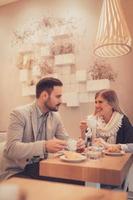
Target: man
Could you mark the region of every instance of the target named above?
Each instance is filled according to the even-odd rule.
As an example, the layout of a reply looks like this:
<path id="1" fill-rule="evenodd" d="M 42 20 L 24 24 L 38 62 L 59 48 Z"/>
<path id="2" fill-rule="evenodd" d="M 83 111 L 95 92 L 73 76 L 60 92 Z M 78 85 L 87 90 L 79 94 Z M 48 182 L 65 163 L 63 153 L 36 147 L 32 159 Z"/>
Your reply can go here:
<path id="1" fill-rule="evenodd" d="M 7 142 L 4 150 L 3 157 L 1 163 L 1 169 L 2 171 L 0 176 L 1 180 L 6 179 L 16 174 L 19 176 L 31 177 L 32 175 L 36 178 L 38 178 L 39 174 L 38 168 L 40 159 L 45 158 L 46 153 L 49 152 L 53 153 L 65 149 L 67 144 L 66 140 L 68 137 L 58 113 L 57 112 L 59 107 L 61 103 L 62 89 L 63 84 L 60 80 L 53 78 L 48 77 L 39 81 L 36 86 L 36 100 L 34 103 L 17 108 L 11 113 L 10 118 L 10 125 L 9 123 Z M 77 144 L 77 148 L 83 148 L 84 143 L 80 139 Z"/>

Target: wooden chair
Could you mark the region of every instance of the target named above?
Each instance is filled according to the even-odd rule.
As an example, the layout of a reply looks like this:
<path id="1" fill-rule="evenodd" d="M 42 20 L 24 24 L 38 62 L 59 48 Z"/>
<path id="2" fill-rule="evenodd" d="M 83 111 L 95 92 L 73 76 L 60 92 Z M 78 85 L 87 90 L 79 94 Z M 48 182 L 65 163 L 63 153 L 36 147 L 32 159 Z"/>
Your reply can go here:
<path id="1" fill-rule="evenodd" d="M 133 193 L 133 163 L 130 168 L 126 179 L 124 184 L 124 188 L 123 186 L 124 191 L 128 191 Z"/>

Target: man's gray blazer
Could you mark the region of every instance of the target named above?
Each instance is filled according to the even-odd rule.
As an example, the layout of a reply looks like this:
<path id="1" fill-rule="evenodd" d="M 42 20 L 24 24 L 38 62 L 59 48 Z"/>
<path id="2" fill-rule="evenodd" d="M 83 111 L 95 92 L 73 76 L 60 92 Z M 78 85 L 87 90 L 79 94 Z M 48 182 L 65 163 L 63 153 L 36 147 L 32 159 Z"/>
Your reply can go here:
<path id="1" fill-rule="evenodd" d="M 24 168 L 34 156 L 39 156 L 42 158 L 44 157 L 45 147 L 44 143 L 45 144 L 44 140 L 42 141 L 37 141 L 37 113 L 35 101 L 34 103 L 17 108 L 10 114 L 10 122 L 8 130 L 7 138 L 7 142 L 3 153 L 2 159 L 0 162 L 1 166 L 0 177 L 1 180 L 9 177 L 14 174 L 21 172 Z M 50 112 L 47 119 L 47 139 L 51 139 L 55 137 L 61 139 L 65 139 L 68 137 L 58 113 L 56 112 Z"/>

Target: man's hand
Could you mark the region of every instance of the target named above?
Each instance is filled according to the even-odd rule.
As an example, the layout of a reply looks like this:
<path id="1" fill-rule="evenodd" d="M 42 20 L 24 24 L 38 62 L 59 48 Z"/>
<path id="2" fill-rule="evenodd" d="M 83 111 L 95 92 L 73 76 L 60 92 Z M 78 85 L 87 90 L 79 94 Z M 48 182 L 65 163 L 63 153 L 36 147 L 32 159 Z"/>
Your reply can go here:
<path id="1" fill-rule="evenodd" d="M 47 140 L 45 143 L 45 147 L 47 151 L 47 152 L 54 153 L 65 149 L 67 145 L 67 142 L 65 140 L 53 139 L 49 139 L 51 140 Z"/>

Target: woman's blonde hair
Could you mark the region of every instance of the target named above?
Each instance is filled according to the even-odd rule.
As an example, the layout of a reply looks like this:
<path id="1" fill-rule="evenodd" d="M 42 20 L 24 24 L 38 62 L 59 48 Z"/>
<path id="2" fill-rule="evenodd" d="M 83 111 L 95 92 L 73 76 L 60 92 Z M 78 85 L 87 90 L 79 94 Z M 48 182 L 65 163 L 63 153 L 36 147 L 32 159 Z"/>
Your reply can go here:
<path id="1" fill-rule="evenodd" d="M 113 111 L 116 111 L 120 113 L 123 113 L 119 105 L 119 101 L 117 95 L 115 91 L 110 89 L 105 89 L 98 91 L 95 96 L 95 100 L 98 96 L 100 96 L 107 101 L 110 106 L 112 106 Z"/>

